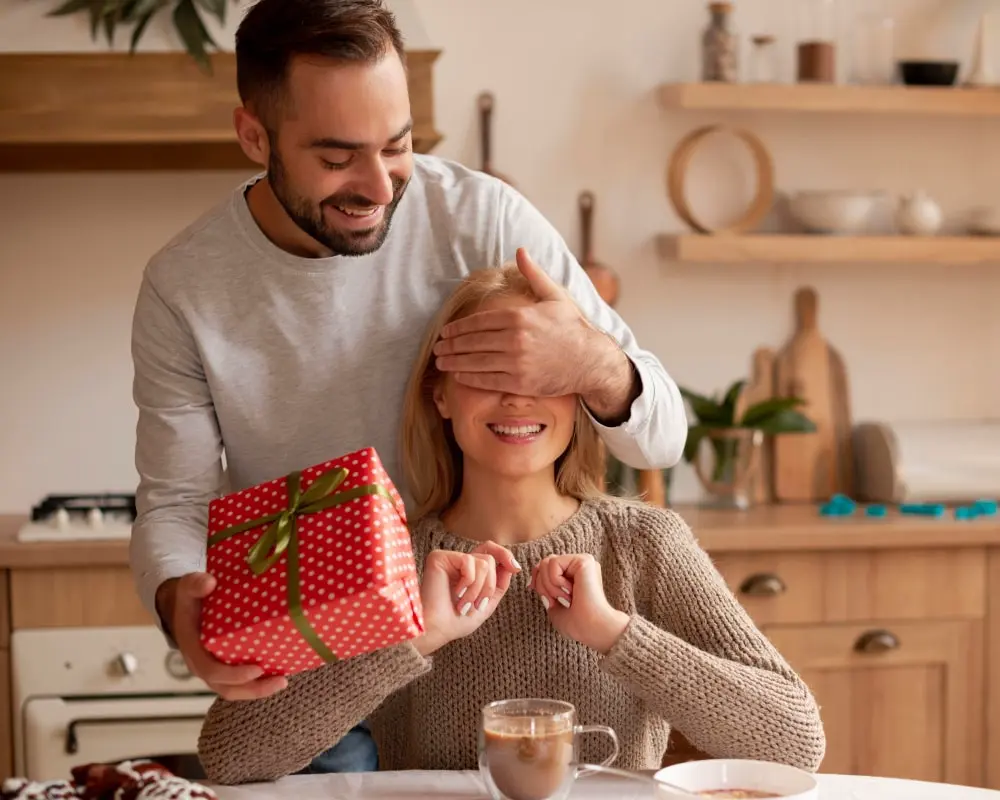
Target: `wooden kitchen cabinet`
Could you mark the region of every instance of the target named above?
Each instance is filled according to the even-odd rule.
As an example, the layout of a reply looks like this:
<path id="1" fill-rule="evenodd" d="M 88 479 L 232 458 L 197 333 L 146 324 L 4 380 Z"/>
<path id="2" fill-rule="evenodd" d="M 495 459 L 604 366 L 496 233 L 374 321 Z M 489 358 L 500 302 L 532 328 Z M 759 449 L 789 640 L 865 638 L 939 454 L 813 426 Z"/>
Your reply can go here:
<path id="1" fill-rule="evenodd" d="M 12 737 L 12 708 L 11 697 L 12 693 L 10 665 L 10 654 L 8 650 L 1 650 L 0 655 L 0 718 L 3 722 L 0 726 L 0 781 L 7 777 L 12 776 L 14 752 Z"/>
<path id="2" fill-rule="evenodd" d="M 986 720 L 983 700 L 987 688 L 984 644 L 987 630 L 987 550 L 981 547 L 806 552 L 723 553 L 714 557 L 718 569 L 752 617 L 812 690 L 819 703 L 827 737 L 827 751 L 821 772 L 885 776 L 980 786 L 986 785 Z"/>
<path id="3" fill-rule="evenodd" d="M 156 624 L 138 598 L 131 572 L 127 567 L 113 566 L 94 566 L 87 569 L 67 567 L 13 571 L 10 580 L 11 618 L 13 630 L 64 627 L 70 628 L 145 625 Z"/>
<path id="4" fill-rule="evenodd" d="M 765 627 L 766 634 L 812 690 L 820 706 L 827 737 L 827 750 L 821 772 L 872 775 L 980 786 L 984 783 L 982 623 L 970 620 L 903 622 L 884 620 L 861 624 L 831 624 Z"/>

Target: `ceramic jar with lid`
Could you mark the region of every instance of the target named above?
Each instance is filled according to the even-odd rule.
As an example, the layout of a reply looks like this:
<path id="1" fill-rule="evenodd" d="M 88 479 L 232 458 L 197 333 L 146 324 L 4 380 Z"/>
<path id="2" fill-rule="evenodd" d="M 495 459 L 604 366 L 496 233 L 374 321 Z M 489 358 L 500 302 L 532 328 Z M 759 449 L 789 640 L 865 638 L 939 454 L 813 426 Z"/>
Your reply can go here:
<path id="1" fill-rule="evenodd" d="M 703 34 L 702 41 L 702 80 L 708 82 L 720 82 L 735 83 L 738 79 L 738 38 L 731 24 L 732 2 L 710 2 L 708 6 L 710 21 Z"/>
<path id="2" fill-rule="evenodd" d="M 924 190 L 920 189 L 914 192 L 901 196 L 896 211 L 896 225 L 903 234 L 928 236 L 934 234 L 940 229 L 943 219 L 943 214 L 939 205 Z"/>

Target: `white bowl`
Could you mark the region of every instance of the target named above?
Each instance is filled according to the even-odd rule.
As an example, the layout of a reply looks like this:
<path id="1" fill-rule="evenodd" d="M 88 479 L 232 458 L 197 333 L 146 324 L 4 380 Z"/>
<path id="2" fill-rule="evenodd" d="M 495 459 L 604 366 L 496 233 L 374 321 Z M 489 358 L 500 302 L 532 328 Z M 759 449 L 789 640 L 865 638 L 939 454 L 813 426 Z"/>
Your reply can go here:
<path id="1" fill-rule="evenodd" d="M 871 192 L 835 191 L 804 191 L 793 194 L 789 199 L 789 210 L 793 217 L 809 231 L 818 233 L 839 234 L 854 234 L 864 229 L 874 207 L 877 195 Z"/>
<path id="2" fill-rule="evenodd" d="M 654 776 L 654 780 L 667 782 L 696 793 L 713 790 L 740 789 L 767 792 L 784 800 L 815 800 L 819 797 L 818 784 L 814 776 L 806 771 L 787 765 L 762 761 L 731 759 L 711 759 L 681 763 L 659 770 Z M 691 800 L 689 797 L 662 784 L 656 787 L 656 800 Z M 724 800 L 727 794 L 705 795 Z"/>

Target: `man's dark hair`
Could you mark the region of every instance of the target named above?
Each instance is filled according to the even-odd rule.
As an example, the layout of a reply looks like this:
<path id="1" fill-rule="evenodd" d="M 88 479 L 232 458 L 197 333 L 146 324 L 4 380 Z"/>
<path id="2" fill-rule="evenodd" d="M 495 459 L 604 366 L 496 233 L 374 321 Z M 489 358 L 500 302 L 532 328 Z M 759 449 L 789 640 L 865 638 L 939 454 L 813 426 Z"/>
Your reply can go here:
<path id="1" fill-rule="evenodd" d="M 289 63 L 295 56 L 317 56 L 350 63 L 372 64 L 381 60 L 393 47 L 405 64 L 404 42 L 393 13 L 379 0 L 259 0 L 245 15 L 238 28 L 235 39 L 238 91 L 243 104 L 260 116 L 273 118 L 282 98 Z"/>

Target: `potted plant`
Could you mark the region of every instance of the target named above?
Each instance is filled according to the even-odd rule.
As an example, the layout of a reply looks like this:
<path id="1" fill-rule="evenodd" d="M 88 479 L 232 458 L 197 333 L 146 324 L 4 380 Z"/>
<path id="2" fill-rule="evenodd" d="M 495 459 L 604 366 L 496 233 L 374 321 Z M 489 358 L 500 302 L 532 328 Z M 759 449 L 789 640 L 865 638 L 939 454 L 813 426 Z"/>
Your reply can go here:
<path id="1" fill-rule="evenodd" d="M 89 16 L 92 39 L 96 39 L 99 33 L 103 32 L 110 47 L 113 43 L 115 32 L 119 25 L 131 26 L 130 52 L 134 52 L 146 28 L 152 19 L 163 12 L 169 12 L 174 26 L 186 50 L 204 70 L 211 72 L 211 66 L 207 51 L 219 48 L 206 26 L 201 13 L 209 14 L 221 24 L 225 22 L 227 5 L 236 0 L 66 0 L 50 12 L 48 16 L 63 16 L 86 12 Z"/>
<path id="2" fill-rule="evenodd" d="M 737 380 L 720 396 L 707 397 L 680 386 L 680 390 L 697 421 L 690 426 L 684 452 L 684 460 L 693 466 L 705 490 L 715 497 L 715 503 L 742 509 L 751 506 L 751 487 L 760 465 L 760 450 L 767 435 L 808 433 L 816 431 L 816 425 L 797 409 L 805 402 L 797 397 L 771 398 L 752 405 L 743 410 L 738 410 L 739 398 L 745 384 L 744 380 Z M 710 466 L 705 463 L 706 451 L 712 459 Z M 701 447 L 706 441 L 710 448 Z"/>

